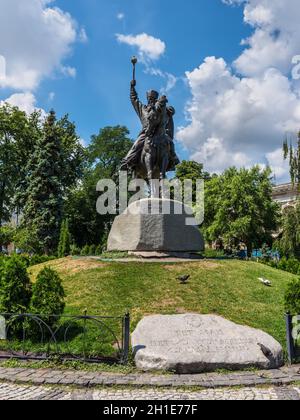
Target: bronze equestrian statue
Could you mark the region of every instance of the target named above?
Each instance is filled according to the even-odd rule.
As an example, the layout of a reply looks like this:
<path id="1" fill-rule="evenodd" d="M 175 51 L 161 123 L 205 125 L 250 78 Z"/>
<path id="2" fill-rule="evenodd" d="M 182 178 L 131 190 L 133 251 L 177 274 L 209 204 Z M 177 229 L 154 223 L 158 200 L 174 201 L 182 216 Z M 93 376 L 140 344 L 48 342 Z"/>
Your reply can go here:
<path id="1" fill-rule="evenodd" d="M 175 151 L 174 141 L 174 124 L 173 117 L 175 114 L 175 109 L 169 105 L 166 96 L 159 97 L 159 93 L 153 90 L 147 92 L 148 105 L 142 104 L 138 97 L 136 90 L 135 69 L 136 60 L 135 56 L 132 60 L 134 68 L 130 94 L 132 104 L 142 124 L 142 130 L 133 146 L 122 163 L 121 170 L 127 170 L 132 172 L 136 178 L 144 179 L 149 185 L 152 197 L 158 194 L 153 185 L 155 184 L 150 181 L 157 180 L 161 181 L 166 178 L 167 172 L 175 170 L 176 165 L 180 163 Z"/>

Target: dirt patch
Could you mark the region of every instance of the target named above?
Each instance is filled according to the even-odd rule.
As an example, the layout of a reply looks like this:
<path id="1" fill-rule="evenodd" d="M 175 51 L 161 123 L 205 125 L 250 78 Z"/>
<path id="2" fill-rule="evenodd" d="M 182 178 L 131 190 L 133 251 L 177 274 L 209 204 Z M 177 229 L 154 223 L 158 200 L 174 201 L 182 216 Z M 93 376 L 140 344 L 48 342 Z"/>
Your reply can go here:
<path id="1" fill-rule="evenodd" d="M 175 307 L 179 302 L 179 301 L 183 302 L 181 298 L 173 299 L 168 298 L 170 299 L 163 299 L 158 302 L 152 304 L 151 307 L 151 308 L 155 309 L 160 308 Z"/>
<path id="2" fill-rule="evenodd" d="M 82 271 L 94 269 L 103 267 L 106 265 L 103 263 L 101 263 L 91 259 L 90 261 L 89 259 L 83 260 L 72 259 L 68 259 L 63 261 L 61 265 L 57 269 L 61 268 L 61 270 L 66 271 L 71 275 Z"/>
<path id="3" fill-rule="evenodd" d="M 176 265 L 174 264 L 170 265 L 166 265 L 163 267 L 169 271 L 179 273 L 186 269 L 187 273 L 189 269 L 197 269 L 202 268 L 208 270 L 213 270 L 221 267 L 220 263 L 214 261 L 210 261 L 202 260 L 202 261 L 184 264 Z"/>
<path id="4" fill-rule="evenodd" d="M 37 265 L 29 268 L 29 272 L 34 280 L 39 272 L 41 270 L 45 267 L 50 267 L 55 270 L 60 274 L 65 275 L 72 275 L 80 272 L 98 268 L 105 267 L 105 264 L 91 259 L 74 259 L 71 257 L 65 258 L 48 262 L 43 264 Z"/>
<path id="5" fill-rule="evenodd" d="M 187 312 L 187 310 L 183 307 L 179 307 L 175 309 L 176 313 L 177 314 L 181 315 L 182 314 L 186 314 Z"/>

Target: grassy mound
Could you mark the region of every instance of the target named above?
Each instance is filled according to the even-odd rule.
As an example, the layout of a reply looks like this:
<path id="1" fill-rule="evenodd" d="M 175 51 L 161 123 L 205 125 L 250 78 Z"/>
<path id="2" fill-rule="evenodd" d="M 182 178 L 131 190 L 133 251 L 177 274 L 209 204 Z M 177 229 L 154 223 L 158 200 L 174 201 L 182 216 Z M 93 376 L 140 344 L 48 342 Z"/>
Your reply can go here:
<path id="1" fill-rule="evenodd" d="M 231 321 L 261 329 L 270 334 L 285 346 L 285 328 L 283 298 L 286 285 L 295 276 L 254 262 L 205 260 L 188 263 L 178 263 L 104 262 L 88 259 L 64 258 L 29 268 L 33 282 L 39 270 L 46 266 L 50 266 L 58 271 L 63 279 L 66 296 L 66 313 L 71 314 L 81 314 L 86 308 L 89 315 L 105 315 L 120 316 L 129 310 L 132 320 L 131 328 L 134 329 L 138 321 L 144 316 L 150 314 L 174 314 L 190 312 L 205 314 L 215 314 L 223 316 Z M 188 284 L 182 286 L 176 278 L 180 275 L 190 274 L 191 278 Z M 272 281 L 272 288 L 268 288 L 259 282 L 258 277 L 264 277 Z"/>

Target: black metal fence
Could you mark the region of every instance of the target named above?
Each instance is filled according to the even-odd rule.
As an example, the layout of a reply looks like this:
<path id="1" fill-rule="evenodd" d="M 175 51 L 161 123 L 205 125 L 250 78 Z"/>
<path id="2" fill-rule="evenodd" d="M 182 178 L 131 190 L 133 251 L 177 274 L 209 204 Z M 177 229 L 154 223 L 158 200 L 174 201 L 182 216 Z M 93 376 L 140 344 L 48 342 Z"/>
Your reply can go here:
<path id="1" fill-rule="evenodd" d="M 0 313 L 0 359 L 7 359 L 11 358 L 25 360 L 46 360 L 57 359 L 65 361 L 81 361 L 93 363 L 109 362 L 126 364 L 128 361 L 130 341 L 130 314 L 119 317 L 90 316 L 86 313 L 82 315 L 64 315 L 60 316 L 52 315 L 20 314 L 14 314 Z"/>
<path id="2" fill-rule="evenodd" d="M 300 315 L 295 316 L 289 315 L 291 314 L 286 314 L 286 321 L 287 341 L 288 357 L 291 364 L 299 360 L 300 360 Z"/>

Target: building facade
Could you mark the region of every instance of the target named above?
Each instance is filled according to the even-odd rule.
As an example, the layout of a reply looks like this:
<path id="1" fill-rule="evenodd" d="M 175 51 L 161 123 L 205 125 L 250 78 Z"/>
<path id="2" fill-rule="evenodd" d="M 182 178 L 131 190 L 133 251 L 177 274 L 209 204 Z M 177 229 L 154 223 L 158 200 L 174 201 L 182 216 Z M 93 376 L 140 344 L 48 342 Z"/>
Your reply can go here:
<path id="1" fill-rule="evenodd" d="M 297 187 L 291 183 L 288 183 L 279 185 L 273 187 L 273 192 L 272 196 L 274 200 L 280 204 L 283 210 L 288 207 L 296 205 L 297 199 L 299 195 L 299 191 Z"/>

